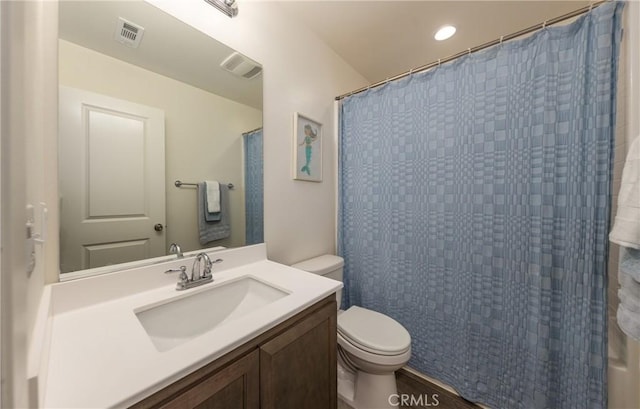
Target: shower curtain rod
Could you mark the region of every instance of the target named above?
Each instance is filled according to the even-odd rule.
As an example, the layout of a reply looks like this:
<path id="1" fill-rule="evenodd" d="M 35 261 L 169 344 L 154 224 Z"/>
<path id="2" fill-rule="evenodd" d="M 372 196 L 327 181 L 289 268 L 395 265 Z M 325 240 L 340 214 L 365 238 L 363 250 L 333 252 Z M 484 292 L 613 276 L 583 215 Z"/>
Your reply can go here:
<path id="1" fill-rule="evenodd" d="M 257 131 L 262 129 L 262 125 L 261 127 L 245 132 L 242 133 L 242 135 L 246 135 Z"/>
<path id="2" fill-rule="evenodd" d="M 400 74 L 341 95 L 334 99 L 338 101 L 348 97 L 388 83 L 395 80 L 420 72 L 425 71 L 429 69 L 454 60 L 460 57 L 471 54 L 516 38 L 536 31 L 544 28 L 547 26 L 559 23 L 586 13 L 590 11 L 594 8 L 612 0 L 601 0 L 593 2 L 589 5 L 560 16 L 547 20 L 543 22 L 508 35 L 501 36 L 500 38 L 468 49 L 430 63 L 423 65 Z"/>

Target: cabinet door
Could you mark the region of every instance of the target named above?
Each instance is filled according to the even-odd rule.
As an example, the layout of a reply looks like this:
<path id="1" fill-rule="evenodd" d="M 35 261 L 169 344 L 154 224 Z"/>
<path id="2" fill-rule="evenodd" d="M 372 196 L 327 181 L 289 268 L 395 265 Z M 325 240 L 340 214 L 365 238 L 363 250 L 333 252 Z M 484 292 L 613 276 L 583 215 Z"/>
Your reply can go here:
<path id="1" fill-rule="evenodd" d="M 210 376 L 203 379 L 188 390 L 166 404 L 161 408 L 175 409 L 259 409 L 259 353 L 257 349 L 250 353 Z"/>
<path id="2" fill-rule="evenodd" d="M 326 305 L 281 334 L 260 347 L 260 384 L 262 409 L 328 409 L 337 408 L 336 301 Z"/>

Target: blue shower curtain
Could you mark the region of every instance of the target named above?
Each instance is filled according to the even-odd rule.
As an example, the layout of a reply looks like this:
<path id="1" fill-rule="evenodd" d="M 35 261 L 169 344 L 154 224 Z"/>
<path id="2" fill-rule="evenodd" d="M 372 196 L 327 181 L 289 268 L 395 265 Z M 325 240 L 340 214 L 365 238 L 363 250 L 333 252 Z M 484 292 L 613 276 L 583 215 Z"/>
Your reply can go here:
<path id="1" fill-rule="evenodd" d="M 567 26 L 546 28 L 526 39 L 509 42 L 431 70 L 344 99 L 341 108 L 339 253 L 345 257 L 345 303 L 374 309 L 395 318 L 411 332 L 413 353 L 409 365 L 456 388 L 463 397 L 500 409 L 563 408 L 606 408 L 606 277 L 617 63 L 622 3 L 607 3 Z"/>
<path id="2" fill-rule="evenodd" d="M 262 129 L 258 129 L 244 135 L 245 185 L 245 210 L 246 230 L 245 245 L 260 243 L 264 241 L 263 227 L 264 223 L 263 196 L 263 142 Z"/>

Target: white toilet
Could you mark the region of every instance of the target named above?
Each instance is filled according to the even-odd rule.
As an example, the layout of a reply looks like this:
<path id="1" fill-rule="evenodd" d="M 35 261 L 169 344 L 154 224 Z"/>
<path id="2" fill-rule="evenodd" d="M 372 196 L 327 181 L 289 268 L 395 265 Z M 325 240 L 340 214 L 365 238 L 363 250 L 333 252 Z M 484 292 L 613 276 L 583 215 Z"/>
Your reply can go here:
<path id="1" fill-rule="evenodd" d="M 360 307 L 353 306 L 345 311 L 339 310 L 337 322 L 338 332 L 338 393 L 341 399 L 356 409 L 383 409 L 395 407 L 390 403 L 397 403 L 397 398 L 389 400 L 391 395 L 397 394 L 397 390 L 394 372 L 406 364 L 411 356 L 411 336 L 402 325 L 386 315 Z M 337 280 L 342 282 L 344 260 L 340 257 L 332 255 L 324 255 L 295 264 L 292 267 Z M 338 309 L 340 308 L 342 291 L 337 292 Z"/>

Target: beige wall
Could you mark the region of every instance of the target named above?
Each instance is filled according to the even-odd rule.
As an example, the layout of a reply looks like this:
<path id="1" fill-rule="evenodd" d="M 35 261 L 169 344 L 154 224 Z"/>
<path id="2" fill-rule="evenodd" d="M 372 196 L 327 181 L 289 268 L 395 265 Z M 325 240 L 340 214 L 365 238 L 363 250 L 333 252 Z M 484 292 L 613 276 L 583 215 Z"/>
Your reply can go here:
<path id="1" fill-rule="evenodd" d="M 146 0 L 264 65 L 264 110 L 265 234 L 269 259 L 289 264 L 317 255 L 335 252 L 335 221 L 336 157 L 333 101 L 335 96 L 364 85 L 368 82 L 314 34 L 296 21 L 294 16 L 287 16 L 276 2 L 241 2 L 238 16 L 232 20 L 202 1 Z M 293 181 L 291 176 L 293 112 L 300 112 L 323 123 L 323 183 Z"/>
<path id="2" fill-rule="evenodd" d="M 166 236 L 167 244 L 176 242 L 186 251 L 201 248 L 198 239 L 196 212 L 196 191 L 192 188 L 176 188 L 173 184 L 175 180 L 196 182 L 208 179 L 232 183 L 237 187 L 230 192 L 231 221 L 232 233 L 230 238 L 213 242 L 208 245 L 219 245 L 231 247 L 244 245 L 245 226 L 242 145 L 242 133 L 259 127 L 262 123 L 262 112 L 254 108 L 241 104 L 189 85 L 121 61 L 60 39 L 59 44 L 59 84 L 90 91 L 162 109 L 165 113 L 166 188 L 167 220 Z M 57 281 L 57 277 L 48 277 L 49 282 Z"/>

